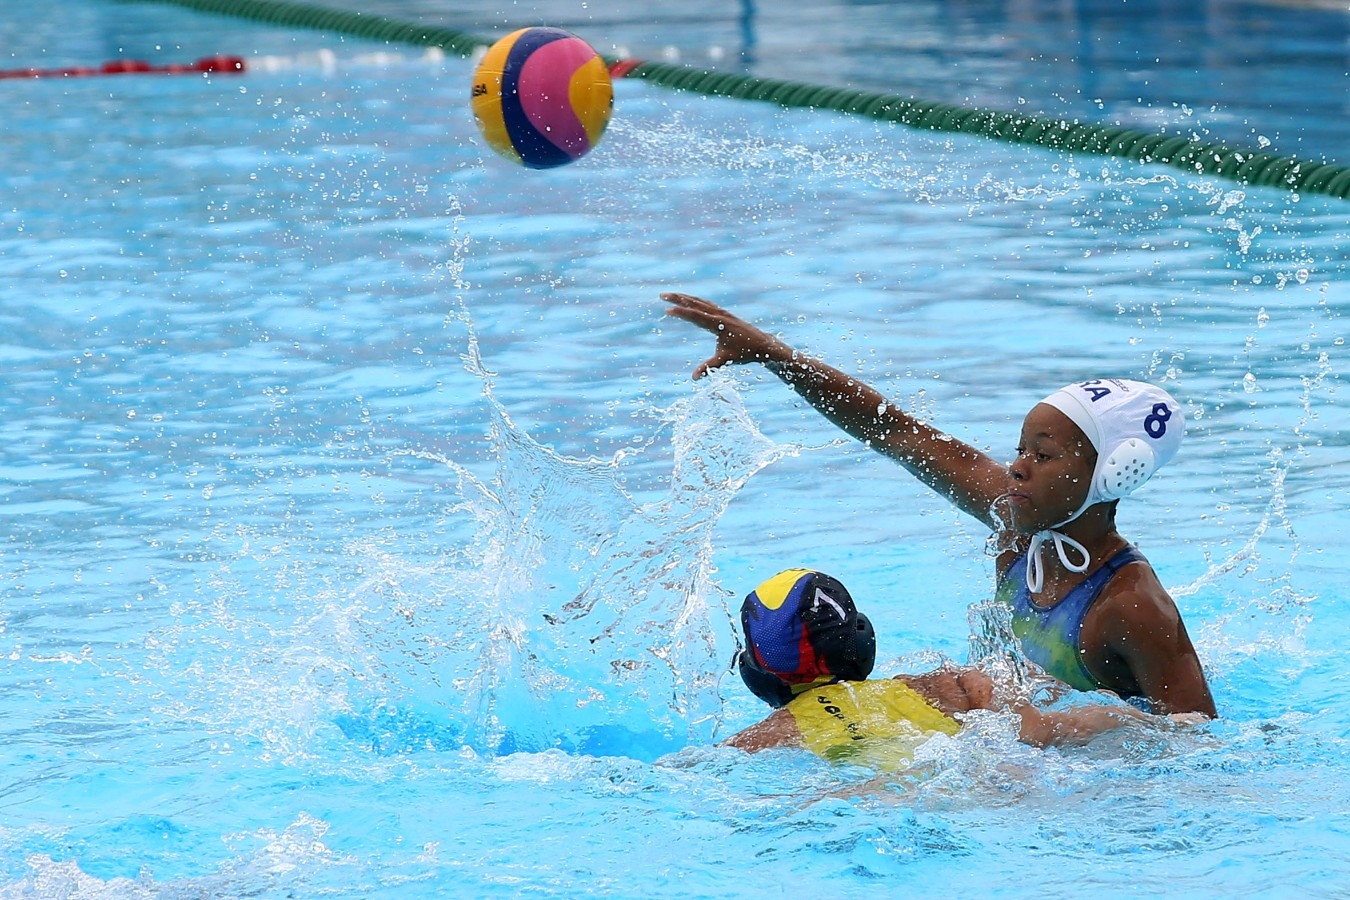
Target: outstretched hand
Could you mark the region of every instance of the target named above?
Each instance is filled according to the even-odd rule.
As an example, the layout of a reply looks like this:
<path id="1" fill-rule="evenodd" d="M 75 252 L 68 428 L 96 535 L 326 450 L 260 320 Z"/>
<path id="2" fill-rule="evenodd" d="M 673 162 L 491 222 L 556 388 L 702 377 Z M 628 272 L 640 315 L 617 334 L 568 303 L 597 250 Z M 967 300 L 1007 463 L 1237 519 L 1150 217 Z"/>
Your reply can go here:
<path id="1" fill-rule="evenodd" d="M 661 300 L 672 305 L 666 311 L 667 315 L 683 319 L 713 334 L 716 338 L 716 348 L 714 354 L 695 369 L 693 377 L 698 380 L 711 371 L 724 365 L 754 362 L 791 361 L 795 352 L 787 344 L 709 301 L 685 293 L 662 293 Z"/>
<path id="2" fill-rule="evenodd" d="M 989 511 L 992 503 L 1007 490 L 1007 468 L 975 448 L 920 421 L 892 403 L 876 389 L 810 355 L 799 353 L 785 342 L 708 301 L 684 293 L 663 293 L 660 298 L 669 305 L 665 313 L 697 325 L 717 338 L 714 354 L 694 369 L 695 380 L 724 365 L 760 362 L 832 423 L 875 450 L 897 461 L 923 482 L 965 512 L 992 527 L 1000 527 Z"/>

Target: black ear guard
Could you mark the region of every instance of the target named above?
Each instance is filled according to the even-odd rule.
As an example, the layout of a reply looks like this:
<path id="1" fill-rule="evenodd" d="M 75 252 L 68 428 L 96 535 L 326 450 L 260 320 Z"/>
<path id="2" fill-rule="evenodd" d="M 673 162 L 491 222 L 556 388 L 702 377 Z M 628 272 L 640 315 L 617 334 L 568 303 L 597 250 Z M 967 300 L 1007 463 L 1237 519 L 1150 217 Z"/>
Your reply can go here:
<path id="1" fill-rule="evenodd" d="M 864 680 L 869 677 L 874 667 L 876 655 L 876 640 L 874 628 L 865 613 L 857 612 L 857 633 L 855 644 L 854 674 L 843 675 L 843 680 Z"/>
<path id="2" fill-rule="evenodd" d="M 790 684 L 777 675 L 763 668 L 755 661 L 751 650 L 745 649 L 738 656 L 738 669 L 742 680 L 754 695 L 776 709 L 785 706 L 793 697 Z"/>

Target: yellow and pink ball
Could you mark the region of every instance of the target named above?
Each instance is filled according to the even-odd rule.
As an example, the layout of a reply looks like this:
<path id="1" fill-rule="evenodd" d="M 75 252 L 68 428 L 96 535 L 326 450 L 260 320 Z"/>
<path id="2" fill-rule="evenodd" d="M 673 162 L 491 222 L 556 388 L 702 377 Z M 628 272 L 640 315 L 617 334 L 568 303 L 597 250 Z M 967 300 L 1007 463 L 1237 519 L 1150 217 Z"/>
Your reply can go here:
<path id="1" fill-rule="evenodd" d="M 473 79 L 472 108 L 480 129 L 489 145 L 504 157 L 530 168 L 547 169 L 575 161 L 597 145 L 609 121 L 613 103 L 612 81 L 605 62 L 586 42 L 558 28 L 534 27 L 514 31 L 492 46 L 478 66 Z"/>

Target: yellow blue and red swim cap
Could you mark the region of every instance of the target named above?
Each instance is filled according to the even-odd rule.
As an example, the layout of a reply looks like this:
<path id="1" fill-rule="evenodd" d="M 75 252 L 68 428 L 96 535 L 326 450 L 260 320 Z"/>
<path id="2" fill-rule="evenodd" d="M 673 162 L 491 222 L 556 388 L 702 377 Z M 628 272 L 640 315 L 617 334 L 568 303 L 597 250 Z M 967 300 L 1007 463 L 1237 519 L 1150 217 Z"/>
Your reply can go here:
<path id="1" fill-rule="evenodd" d="M 743 681 L 756 696 L 775 707 L 783 707 L 797 695 L 811 687 L 845 680 L 856 681 L 867 679 L 875 662 L 875 633 L 867 617 L 858 612 L 847 589 L 832 576 L 806 569 L 788 569 L 765 581 L 745 597 L 740 615 L 747 648 L 740 654 L 738 667 Z"/>

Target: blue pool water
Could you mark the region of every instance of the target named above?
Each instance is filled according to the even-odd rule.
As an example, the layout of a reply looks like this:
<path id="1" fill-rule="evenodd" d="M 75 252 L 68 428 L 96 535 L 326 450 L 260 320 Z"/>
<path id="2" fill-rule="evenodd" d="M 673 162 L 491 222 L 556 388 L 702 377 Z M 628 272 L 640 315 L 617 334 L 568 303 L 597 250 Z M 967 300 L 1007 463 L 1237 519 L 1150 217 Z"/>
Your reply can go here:
<path id="1" fill-rule="evenodd" d="M 64 0 L 42 7 L 0 2 L 5 67 L 96 63 L 125 53 L 167 63 L 223 51 L 254 60 L 245 77 L 0 81 L 0 360 L 0 687 L 5 698 L 0 766 L 0 897 L 804 896 L 811 894 L 1337 896 L 1350 881 L 1350 709 L 1342 696 L 1346 593 L 1345 252 L 1350 206 L 1150 168 L 617 83 L 616 118 L 596 153 L 548 174 L 515 169 L 486 151 L 465 108 L 470 62 L 149 5 Z M 1117 735 L 1069 752 L 1030 750 L 997 715 L 926 751 L 922 778 L 855 797 L 867 774 L 789 751 L 750 758 L 712 744 L 763 714 L 729 669 L 739 595 L 783 566 L 808 564 L 840 576 L 877 624 L 885 674 L 965 659 L 991 576 L 981 533 L 893 466 L 844 441 L 758 369 L 691 383 L 708 341 L 660 314 L 660 290 L 704 292 L 866 378 L 968 441 L 1008 454 L 1023 411 L 1060 383 L 1105 371 L 1166 382 L 1191 417 L 1184 450 L 1120 515 L 1179 600 L 1223 717 L 1194 733 Z M 1216 2 L 1170 18 L 1161 4 L 965 4 L 823 4 L 810 13 L 692 4 L 675 13 L 558 3 L 451 13 L 393 0 L 362 8 L 487 33 L 548 19 L 639 55 L 998 106 L 1212 134 L 1350 162 L 1341 110 L 1347 16 L 1313 8 Z"/>

